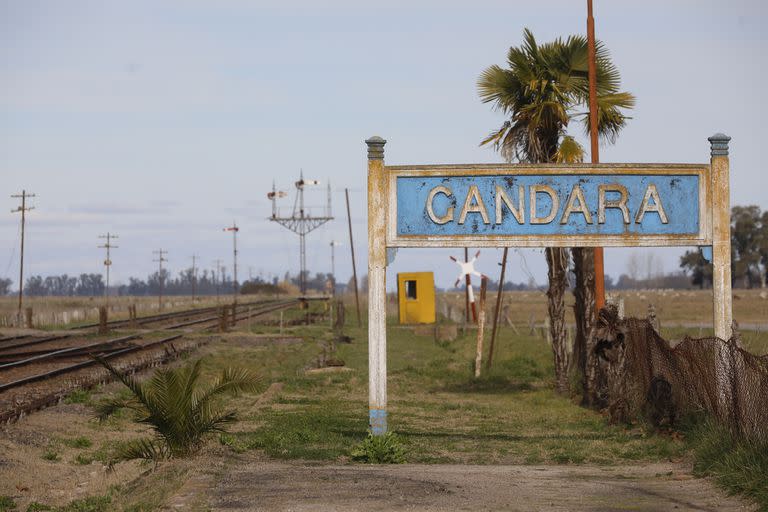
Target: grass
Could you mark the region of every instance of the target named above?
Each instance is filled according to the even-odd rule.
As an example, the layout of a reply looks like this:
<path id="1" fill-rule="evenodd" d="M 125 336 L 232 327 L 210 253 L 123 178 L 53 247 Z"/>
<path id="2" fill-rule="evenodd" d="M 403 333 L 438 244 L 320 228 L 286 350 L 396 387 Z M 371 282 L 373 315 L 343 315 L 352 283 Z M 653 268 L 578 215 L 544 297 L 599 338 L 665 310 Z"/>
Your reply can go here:
<path id="1" fill-rule="evenodd" d="M 679 460 L 685 455 L 685 443 L 670 436 L 655 436 L 638 426 L 628 428 L 608 425 L 600 414 L 577 406 L 575 398 L 556 395 L 553 389 L 551 351 L 544 340 L 528 336 L 516 336 L 502 327 L 493 370 L 476 379 L 472 375 L 475 338 L 473 331 L 450 342 L 435 343 L 431 336 L 417 336 L 411 329 L 390 327 L 388 339 L 389 426 L 400 438 L 409 463 L 586 463 L 609 464 L 625 462 Z M 353 449 L 366 439 L 368 432 L 367 375 L 367 347 L 364 329 L 350 328 L 346 330 L 355 340 L 351 345 L 338 345 L 336 356 L 344 360 L 352 372 L 306 374 L 301 371 L 303 364 L 320 350 L 316 343 L 252 348 L 228 347 L 204 358 L 203 365 L 212 375 L 234 358 L 271 381 L 278 380 L 284 384 L 281 392 L 268 406 L 249 410 L 249 400 L 239 399 L 243 420 L 234 433 L 219 436 L 220 443 L 239 453 L 255 449 L 273 458 L 349 462 Z M 324 327 L 303 327 L 293 330 L 318 341 L 325 335 Z"/>
<path id="2" fill-rule="evenodd" d="M 685 425 L 686 441 L 693 454 L 695 475 L 712 477 L 722 487 L 732 494 L 740 494 L 756 500 L 761 511 L 768 511 L 768 442 L 752 442 L 736 439 L 728 430 L 705 418 L 695 418 Z"/>
<path id="3" fill-rule="evenodd" d="M 764 460 L 734 441 L 723 443 L 727 450 L 716 452 L 718 434 L 690 428 L 684 436 L 659 434 L 642 425 L 610 426 L 600 414 L 577 405 L 579 397 L 561 396 L 554 392 L 552 354 L 545 340 L 501 327 L 493 369 L 476 380 L 472 374 L 476 333 L 472 330 L 452 341 L 434 342 L 432 336 L 417 336 L 412 329 L 391 325 L 388 331 L 388 361 L 389 429 L 397 434 L 405 459 L 410 463 L 629 464 L 685 460 L 694 455 L 698 474 L 712 475 L 727 488 L 761 500 L 759 486 L 745 480 L 747 474 L 741 468 L 765 472 Z M 368 436 L 367 331 L 349 326 L 344 331 L 354 339 L 351 344 L 339 344 L 333 356 L 346 361 L 349 372 L 305 373 L 305 366 L 322 351 L 321 344 L 331 339 L 327 326 L 285 326 L 284 335 L 304 337 L 304 343 L 258 345 L 226 338 L 206 349 L 201 361 L 202 380 L 210 379 L 237 360 L 237 365 L 262 377 L 265 384 L 279 382 L 283 386 L 261 405 L 250 394 L 227 400 L 227 406 L 236 409 L 241 420 L 231 432 L 217 436 L 220 444 L 231 453 L 256 452 L 275 459 L 351 463 Z M 112 497 L 125 510 L 153 510 L 185 479 L 182 470 L 171 464 L 143 477 L 132 488 Z M 745 332 L 757 350 L 768 350 L 768 336 Z M 131 421 L 130 417 L 115 418 L 108 428 L 120 430 Z M 277 334 L 277 326 L 254 325 L 253 332 Z M 82 463 L 97 455 L 104 447 L 92 452 L 82 452 Z M 353 309 L 347 308 L 348 324 L 354 324 Z"/>
<path id="4" fill-rule="evenodd" d="M 14 499 L 9 496 L 4 495 L 0 495 L 0 512 L 3 512 L 15 510 L 17 505 Z"/>
<path id="5" fill-rule="evenodd" d="M 83 436 L 79 436 L 74 438 L 61 440 L 65 446 L 72 448 L 88 448 L 92 445 L 92 441 L 88 438 Z"/>
<path id="6" fill-rule="evenodd" d="M 55 462 L 60 460 L 60 456 L 58 452 L 52 448 L 49 448 L 43 453 L 42 458 L 45 460 Z"/>
<path id="7" fill-rule="evenodd" d="M 79 389 L 74 391 L 67 395 L 64 399 L 64 403 L 69 404 L 90 404 L 91 398 L 91 391 L 83 389 Z"/>

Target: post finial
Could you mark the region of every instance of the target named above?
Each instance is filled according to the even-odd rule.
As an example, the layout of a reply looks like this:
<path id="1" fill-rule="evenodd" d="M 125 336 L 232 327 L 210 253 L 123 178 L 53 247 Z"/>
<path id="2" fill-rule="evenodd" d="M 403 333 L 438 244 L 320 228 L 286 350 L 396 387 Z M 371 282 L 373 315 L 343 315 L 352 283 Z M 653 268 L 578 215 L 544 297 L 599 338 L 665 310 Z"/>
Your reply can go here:
<path id="1" fill-rule="evenodd" d="M 708 138 L 711 146 L 711 156 L 728 156 L 729 152 L 729 142 L 732 138 L 722 133 L 717 133 Z"/>
<path id="2" fill-rule="evenodd" d="M 384 146 L 387 141 L 379 136 L 373 136 L 365 141 L 368 147 L 368 159 L 378 160 L 382 160 L 384 157 Z"/>

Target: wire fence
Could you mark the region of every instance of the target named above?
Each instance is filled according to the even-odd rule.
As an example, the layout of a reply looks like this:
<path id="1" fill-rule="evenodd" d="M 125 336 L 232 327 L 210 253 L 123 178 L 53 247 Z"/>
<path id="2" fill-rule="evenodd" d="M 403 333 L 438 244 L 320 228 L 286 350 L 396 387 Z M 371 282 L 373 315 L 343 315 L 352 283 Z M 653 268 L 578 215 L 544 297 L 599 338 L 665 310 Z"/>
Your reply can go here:
<path id="1" fill-rule="evenodd" d="M 610 419 L 614 422 L 624 422 L 644 416 L 657 426 L 672 424 L 689 413 L 705 413 L 715 418 L 735 434 L 748 439 L 768 441 L 768 355 L 757 356 L 741 348 L 738 332 L 727 342 L 714 337 L 694 338 L 686 337 L 674 344 L 660 337 L 650 320 L 633 318 L 621 319 L 615 307 L 610 306 L 600 311 L 594 342 L 594 351 L 597 356 L 593 387 L 599 404 L 607 407 Z"/>

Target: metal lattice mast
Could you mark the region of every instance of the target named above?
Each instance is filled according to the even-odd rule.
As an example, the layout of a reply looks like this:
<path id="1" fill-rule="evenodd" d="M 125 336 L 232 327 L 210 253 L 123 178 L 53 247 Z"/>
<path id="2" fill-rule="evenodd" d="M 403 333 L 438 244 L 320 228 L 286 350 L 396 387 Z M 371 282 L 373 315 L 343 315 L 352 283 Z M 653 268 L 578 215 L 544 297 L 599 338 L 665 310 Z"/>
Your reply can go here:
<path id="1" fill-rule="evenodd" d="M 13 198 L 20 198 L 22 202 L 20 206 L 10 212 L 12 213 L 21 212 L 21 236 L 19 280 L 18 308 L 17 317 L 17 324 L 20 328 L 22 325 L 23 286 L 24 247 L 25 233 L 25 226 L 26 212 L 35 208 L 33 207 L 26 207 L 26 199 L 32 197 L 36 197 L 35 194 L 30 194 L 23 190 L 21 194 L 15 194 L 10 196 Z"/>
<path id="2" fill-rule="evenodd" d="M 268 220 L 276 222 L 300 236 L 300 273 L 299 278 L 301 295 L 306 295 L 307 276 L 306 259 L 306 235 L 332 219 L 331 210 L 331 193 L 329 184 L 327 191 L 327 202 L 323 216 L 312 216 L 305 210 L 304 193 L 306 186 L 319 185 L 319 180 L 305 180 L 301 171 L 299 180 L 295 182 L 296 194 L 292 213 L 290 217 L 281 217 L 277 208 L 276 202 L 278 198 L 286 197 L 287 193 L 277 190 L 274 184 L 271 192 L 266 195 L 272 202 L 272 215 Z"/>
<path id="3" fill-rule="evenodd" d="M 105 244 L 97 247 L 106 249 L 106 258 L 104 261 L 104 265 L 106 268 L 106 282 L 104 294 L 105 300 L 105 307 L 108 308 L 109 304 L 108 300 L 109 292 L 110 272 L 110 268 L 112 264 L 110 254 L 110 250 L 114 248 L 118 248 L 118 246 L 110 244 L 110 240 L 119 238 L 119 237 L 108 232 L 106 235 L 100 235 L 98 238 L 106 240 Z"/>

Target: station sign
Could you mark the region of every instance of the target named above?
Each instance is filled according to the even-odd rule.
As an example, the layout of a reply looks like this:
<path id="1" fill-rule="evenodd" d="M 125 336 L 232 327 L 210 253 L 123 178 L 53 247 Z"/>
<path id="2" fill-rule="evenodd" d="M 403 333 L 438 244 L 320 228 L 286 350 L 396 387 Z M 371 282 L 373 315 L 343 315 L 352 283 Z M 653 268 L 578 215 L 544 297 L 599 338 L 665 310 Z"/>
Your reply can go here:
<path id="1" fill-rule="evenodd" d="M 465 167 L 443 166 L 388 168 L 389 221 L 387 228 L 388 247 L 447 246 L 497 246 L 501 243 L 519 246 L 624 246 L 709 245 L 710 241 L 707 217 L 710 179 L 708 166 L 694 165 L 656 166 L 647 165 L 531 166 Z"/>

